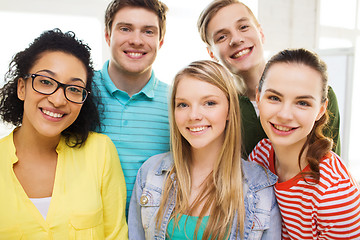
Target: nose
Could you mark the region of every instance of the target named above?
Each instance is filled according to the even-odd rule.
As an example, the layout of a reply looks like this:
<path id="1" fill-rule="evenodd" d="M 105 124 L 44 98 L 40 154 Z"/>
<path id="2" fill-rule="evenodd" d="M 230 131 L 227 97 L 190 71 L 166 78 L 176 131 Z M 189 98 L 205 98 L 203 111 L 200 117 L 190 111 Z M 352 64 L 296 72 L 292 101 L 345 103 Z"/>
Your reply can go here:
<path id="1" fill-rule="evenodd" d="M 48 96 L 48 100 L 55 106 L 53 107 L 59 107 L 65 105 L 67 103 L 67 99 L 65 97 L 64 89 L 60 87 L 52 94 Z"/>
<path id="2" fill-rule="evenodd" d="M 243 43 L 244 43 L 244 39 L 242 35 L 243 34 L 237 33 L 231 35 L 233 36 L 230 39 L 229 46 L 231 47 L 238 46 Z"/>
<path id="3" fill-rule="evenodd" d="M 129 43 L 132 45 L 138 45 L 142 46 L 144 43 L 142 33 L 139 31 L 134 31 L 131 36 L 129 40 Z"/>
<path id="4" fill-rule="evenodd" d="M 292 119 L 293 118 L 292 107 L 291 109 L 291 104 L 284 103 L 280 108 L 277 114 L 278 117 L 284 121 L 287 121 Z"/>
<path id="5" fill-rule="evenodd" d="M 199 120 L 201 120 L 203 116 L 199 107 L 195 106 L 191 107 L 191 109 L 189 115 L 190 120 L 194 121 Z"/>

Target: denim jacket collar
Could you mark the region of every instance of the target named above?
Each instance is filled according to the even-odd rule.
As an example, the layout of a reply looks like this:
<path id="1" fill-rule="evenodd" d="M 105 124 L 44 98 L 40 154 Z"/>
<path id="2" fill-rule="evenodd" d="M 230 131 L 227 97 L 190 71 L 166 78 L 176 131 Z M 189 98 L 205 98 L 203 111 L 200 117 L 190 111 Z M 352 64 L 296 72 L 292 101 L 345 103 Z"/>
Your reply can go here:
<path id="1" fill-rule="evenodd" d="M 170 153 L 165 157 L 164 157 L 163 161 L 160 161 L 159 167 L 155 168 L 155 175 L 159 176 L 163 174 L 165 174 L 170 171 L 174 164 L 173 159 L 171 153 Z"/>
<path id="2" fill-rule="evenodd" d="M 261 174 L 254 174 L 254 165 L 258 166 L 256 167 L 261 167 L 253 162 L 250 162 L 246 160 L 242 159 L 242 166 L 244 179 L 247 183 L 249 187 L 249 189 L 251 189 L 256 192 L 262 189 L 273 185 L 277 182 L 278 178 L 277 176 L 267 169 L 263 168 L 266 173 L 265 175 L 262 171 Z"/>

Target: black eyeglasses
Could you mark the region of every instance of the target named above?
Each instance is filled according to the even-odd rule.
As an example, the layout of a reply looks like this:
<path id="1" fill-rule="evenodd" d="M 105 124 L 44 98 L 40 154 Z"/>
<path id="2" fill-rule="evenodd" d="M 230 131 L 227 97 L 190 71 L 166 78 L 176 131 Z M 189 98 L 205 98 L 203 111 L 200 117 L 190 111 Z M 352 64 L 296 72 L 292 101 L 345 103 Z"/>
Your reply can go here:
<path id="1" fill-rule="evenodd" d="M 56 92 L 60 87 L 63 88 L 65 98 L 71 102 L 81 104 L 85 101 L 90 91 L 83 87 L 75 85 L 70 85 L 61 83 L 54 79 L 50 77 L 38 74 L 31 74 L 27 76 L 26 77 L 26 78 L 31 77 L 32 79 L 32 88 L 37 92 L 46 95 L 50 95 Z"/>

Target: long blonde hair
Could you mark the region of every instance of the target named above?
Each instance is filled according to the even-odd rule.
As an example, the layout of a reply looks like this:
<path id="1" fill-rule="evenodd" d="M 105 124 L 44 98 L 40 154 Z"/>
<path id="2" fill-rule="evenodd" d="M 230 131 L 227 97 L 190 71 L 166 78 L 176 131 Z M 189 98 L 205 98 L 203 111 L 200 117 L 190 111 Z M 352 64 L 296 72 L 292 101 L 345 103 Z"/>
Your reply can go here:
<path id="1" fill-rule="evenodd" d="M 237 216 L 237 233 L 243 234 L 243 228 L 245 215 L 242 178 L 241 161 L 241 138 L 240 109 L 238 99 L 238 92 L 234 81 L 231 74 L 224 67 L 217 63 L 209 60 L 193 62 L 178 73 L 174 79 L 170 101 L 170 123 L 171 149 L 174 161 L 174 165 L 167 177 L 164 184 L 164 188 L 159 210 L 157 216 L 157 227 L 160 228 L 168 203 L 175 200 L 175 207 L 171 217 L 175 219 L 175 224 L 177 224 L 182 214 L 191 214 L 193 210 L 203 203 L 203 207 L 200 213 L 195 232 L 195 238 L 201 222 L 206 212 L 210 209 L 210 216 L 206 227 L 202 239 L 224 239 L 229 237 L 233 221 Z M 179 82 L 185 77 L 193 77 L 197 79 L 211 84 L 221 89 L 229 101 L 228 118 L 225 130 L 225 140 L 217 160 L 214 165 L 213 170 L 205 180 L 203 189 L 197 197 L 194 203 L 190 205 L 188 200 L 190 195 L 191 183 L 190 174 L 191 146 L 181 134 L 176 125 L 174 117 L 176 92 Z M 175 195 L 170 194 L 172 189 L 177 191 Z"/>

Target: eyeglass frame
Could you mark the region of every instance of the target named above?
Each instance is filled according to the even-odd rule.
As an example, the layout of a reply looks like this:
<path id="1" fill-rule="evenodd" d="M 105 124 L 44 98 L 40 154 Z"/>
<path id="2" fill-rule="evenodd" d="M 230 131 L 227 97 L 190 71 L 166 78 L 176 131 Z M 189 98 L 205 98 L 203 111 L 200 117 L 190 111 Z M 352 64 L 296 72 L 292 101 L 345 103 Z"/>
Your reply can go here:
<path id="1" fill-rule="evenodd" d="M 37 74 L 30 74 L 25 76 L 25 79 L 31 77 L 32 79 L 32 86 L 33 90 L 41 94 L 47 95 L 51 95 L 55 93 L 59 88 L 61 88 L 63 89 L 65 98 L 69 101 L 73 103 L 79 104 L 83 104 L 91 92 L 87 89 L 84 87 L 76 85 L 70 84 L 64 84 L 51 77 L 45 75 Z M 57 84 L 57 86 L 55 90 L 51 93 L 46 93 L 40 92 L 40 91 L 35 89 L 34 84 L 34 79 L 38 76 L 40 76 L 48 78 L 56 82 Z M 85 90 L 86 94 L 85 98 L 80 102 L 76 102 L 71 100 L 67 97 L 65 89 L 70 86 L 72 86 L 81 88 Z"/>

